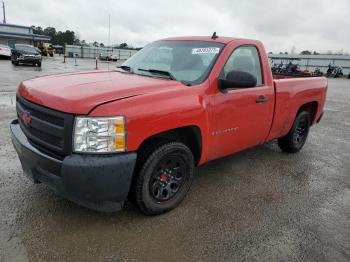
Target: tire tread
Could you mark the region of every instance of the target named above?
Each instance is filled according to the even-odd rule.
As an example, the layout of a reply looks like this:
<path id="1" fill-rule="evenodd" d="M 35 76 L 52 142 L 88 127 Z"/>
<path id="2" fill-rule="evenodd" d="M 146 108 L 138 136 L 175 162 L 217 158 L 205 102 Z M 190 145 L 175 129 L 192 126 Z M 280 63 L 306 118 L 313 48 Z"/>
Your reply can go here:
<path id="1" fill-rule="evenodd" d="M 299 148 L 295 147 L 293 140 L 293 132 L 294 132 L 299 119 L 305 115 L 307 116 L 309 120 L 309 124 L 308 129 L 310 126 L 310 113 L 306 111 L 301 111 L 296 117 L 294 122 L 290 130 L 287 135 L 278 139 L 278 145 L 282 151 L 289 153 L 296 153 L 300 151 L 304 145 Z"/>

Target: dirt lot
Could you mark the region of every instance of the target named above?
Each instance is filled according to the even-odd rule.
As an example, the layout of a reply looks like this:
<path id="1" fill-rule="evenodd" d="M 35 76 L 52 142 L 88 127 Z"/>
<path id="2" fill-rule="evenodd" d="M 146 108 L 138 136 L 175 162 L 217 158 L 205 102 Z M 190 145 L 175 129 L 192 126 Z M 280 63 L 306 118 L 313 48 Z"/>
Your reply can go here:
<path id="1" fill-rule="evenodd" d="M 123 212 L 114 214 L 98 213 L 78 206 L 56 195 L 44 185 L 34 185 L 23 175 L 19 161 L 10 141 L 9 122 L 15 118 L 14 93 L 20 80 L 47 74 L 94 68 L 94 60 L 78 60 L 78 67 L 71 59 L 65 65 L 60 57 L 43 61 L 43 68 L 23 67 L 13 67 L 9 61 L 0 61 L 0 252 L 0 261 L 209 261 L 350 261 L 350 80 L 330 80 L 325 115 L 320 124 L 312 128 L 310 137 L 305 147 L 300 153 L 293 155 L 282 153 L 273 142 L 205 165 L 200 167 L 189 195 L 179 208 L 167 214 L 155 217 L 146 217 L 131 206 Z M 107 64 L 103 62 L 102 67 L 107 68 Z"/>

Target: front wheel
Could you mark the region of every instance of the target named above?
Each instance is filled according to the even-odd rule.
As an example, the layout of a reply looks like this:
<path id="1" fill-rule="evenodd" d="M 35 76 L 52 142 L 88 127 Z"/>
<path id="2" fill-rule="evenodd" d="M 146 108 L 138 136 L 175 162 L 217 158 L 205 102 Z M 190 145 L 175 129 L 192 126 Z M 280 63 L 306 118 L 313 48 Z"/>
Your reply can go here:
<path id="1" fill-rule="evenodd" d="M 141 211 L 148 215 L 157 215 L 171 210 L 177 207 L 185 197 L 191 185 L 194 172 L 194 159 L 191 151 L 187 146 L 182 143 L 176 142 L 170 142 L 160 146 L 148 155 L 140 170 L 136 180 L 135 196 L 136 202 Z"/>
<path id="2" fill-rule="evenodd" d="M 291 129 L 287 135 L 278 139 L 278 144 L 281 149 L 282 150 L 289 153 L 295 153 L 301 150 L 305 143 L 306 142 L 309 131 L 310 125 L 311 125 L 310 114 L 305 111 L 301 111 L 297 116 L 295 120 Z"/>

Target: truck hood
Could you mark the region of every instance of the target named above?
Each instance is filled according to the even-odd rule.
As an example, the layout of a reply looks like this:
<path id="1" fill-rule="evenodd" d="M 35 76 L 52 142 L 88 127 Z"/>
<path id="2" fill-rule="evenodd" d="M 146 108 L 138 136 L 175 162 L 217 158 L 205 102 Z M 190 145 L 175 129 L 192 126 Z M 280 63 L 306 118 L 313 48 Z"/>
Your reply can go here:
<path id="1" fill-rule="evenodd" d="M 92 109 L 101 104 L 109 102 L 147 94 L 154 92 L 161 92 L 176 88 L 187 88 L 184 85 L 176 81 L 160 78 L 149 77 L 126 73 L 122 73 L 115 71 L 91 71 L 87 72 L 72 73 L 47 76 L 29 80 L 23 81 L 19 86 L 18 92 L 20 96 L 34 103 L 42 105 L 63 112 L 77 114 L 88 114 Z"/>

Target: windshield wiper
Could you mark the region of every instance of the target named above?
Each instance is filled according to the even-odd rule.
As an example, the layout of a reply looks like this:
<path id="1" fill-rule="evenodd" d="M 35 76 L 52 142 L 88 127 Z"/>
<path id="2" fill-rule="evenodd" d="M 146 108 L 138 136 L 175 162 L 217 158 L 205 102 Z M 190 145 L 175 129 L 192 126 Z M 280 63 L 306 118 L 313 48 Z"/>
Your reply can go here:
<path id="1" fill-rule="evenodd" d="M 143 71 L 153 73 L 153 74 L 157 74 L 166 76 L 171 80 L 173 80 L 178 81 L 187 86 L 191 86 L 192 84 L 186 81 L 182 80 L 177 80 L 171 72 L 163 70 L 153 69 L 144 69 L 140 68 L 136 70 L 141 71 Z"/>
<path id="2" fill-rule="evenodd" d="M 167 71 L 155 69 L 144 69 L 140 68 L 136 70 L 141 71 L 149 72 L 155 74 L 163 75 L 168 77 L 171 80 L 178 80 L 172 75 L 174 74 L 170 74 L 172 73 Z"/>
<path id="3" fill-rule="evenodd" d="M 189 82 L 184 80 L 181 80 L 180 82 L 185 85 L 188 86 L 192 86 L 192 83 Z"/>
<path id="4" fill-rule="evenodd" d="M 130 66 L 122 65 L 117 67 L 118 68 L 119 68 L 123 70 L 128 72 L 133 73 L 133 71 L 131 67 Z"/>

